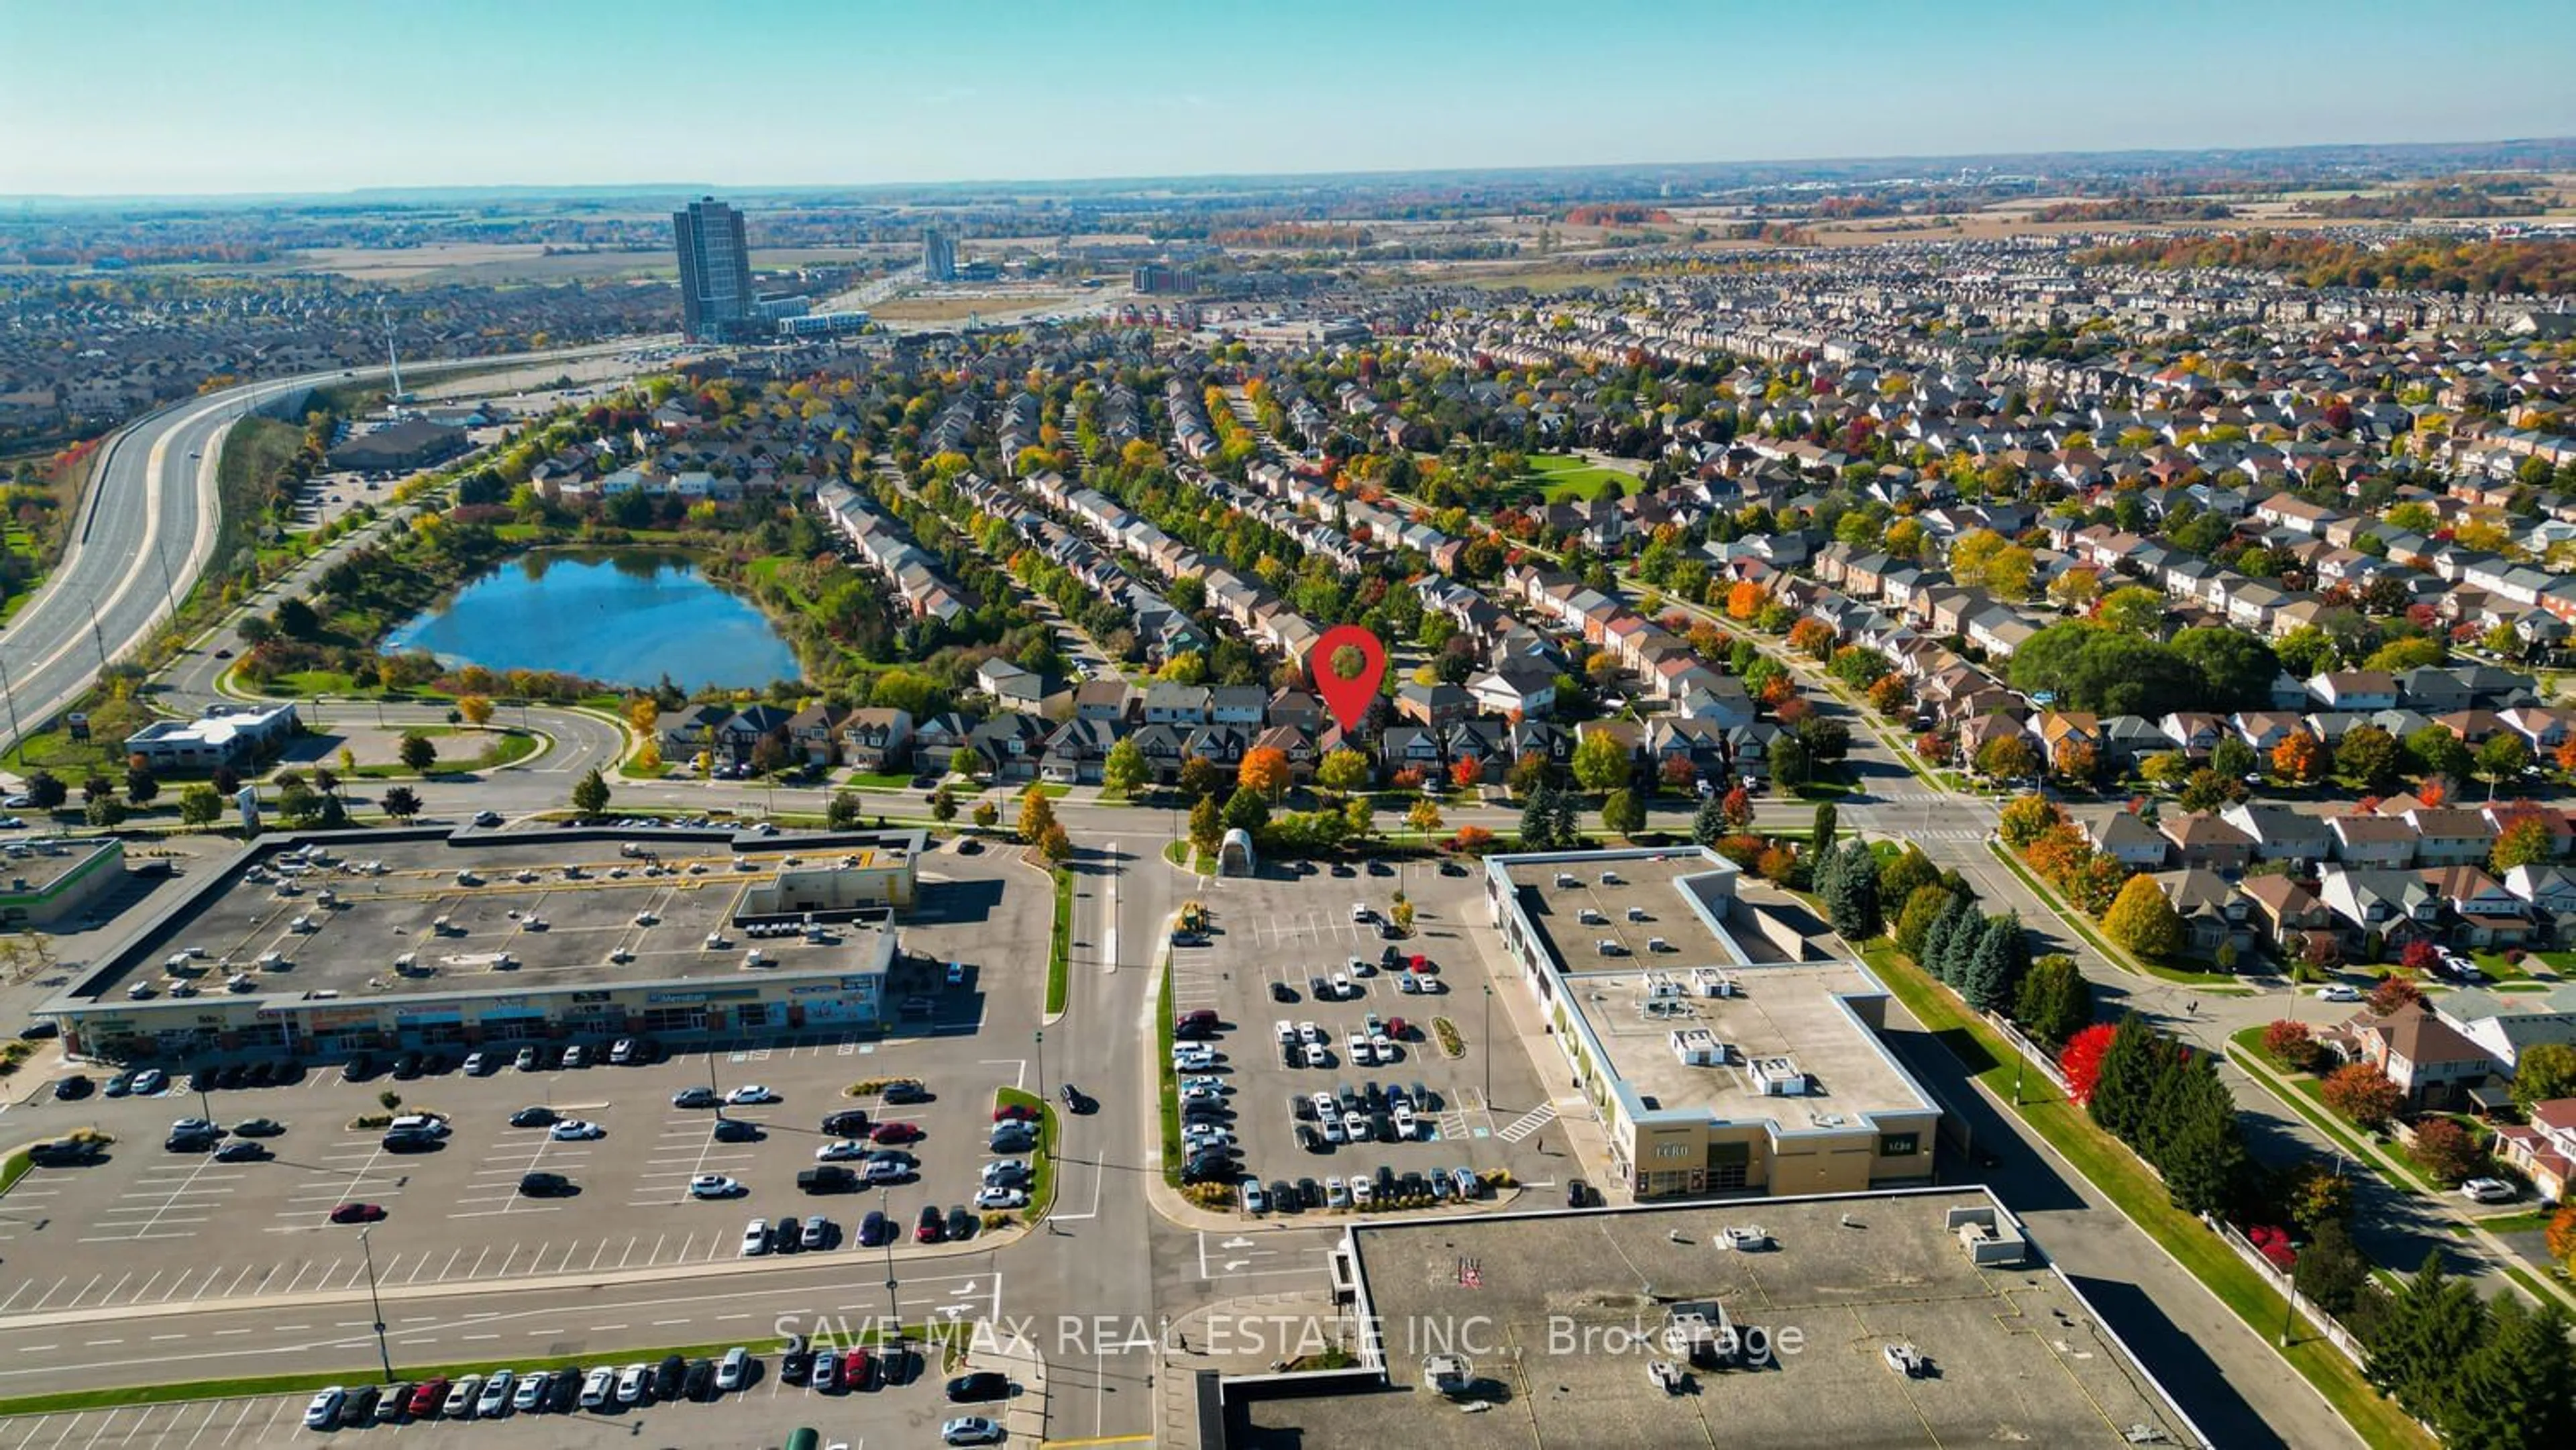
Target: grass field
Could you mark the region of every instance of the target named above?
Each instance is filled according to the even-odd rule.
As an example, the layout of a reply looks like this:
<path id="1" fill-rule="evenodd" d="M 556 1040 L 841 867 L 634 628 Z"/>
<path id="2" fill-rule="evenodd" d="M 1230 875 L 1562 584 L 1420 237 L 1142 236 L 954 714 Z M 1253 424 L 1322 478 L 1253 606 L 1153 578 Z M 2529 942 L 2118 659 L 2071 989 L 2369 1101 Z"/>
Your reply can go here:
<path id="1" fill-rule="evenodd" d="M 1596 499 L 1613 486 L 1624 487 L 1638 482 L 1634 476 L 1617 470 L 1590 464 L 1577 457 L 1565 455 L 1533 455 L 1529 460 L 1530 471 L 1518 481 L 1550 503 Z"/>
<path id="2" fill-rule="evenodd" d="M 1073 879 L 1069 870 L 1059 866 L 1053 870 L 1054 908 L 1047 981 L 1045 1010 L 1050 1016 L 1065 1011 L 1069 988 L 1069 955 L 1073 910 Z"/>

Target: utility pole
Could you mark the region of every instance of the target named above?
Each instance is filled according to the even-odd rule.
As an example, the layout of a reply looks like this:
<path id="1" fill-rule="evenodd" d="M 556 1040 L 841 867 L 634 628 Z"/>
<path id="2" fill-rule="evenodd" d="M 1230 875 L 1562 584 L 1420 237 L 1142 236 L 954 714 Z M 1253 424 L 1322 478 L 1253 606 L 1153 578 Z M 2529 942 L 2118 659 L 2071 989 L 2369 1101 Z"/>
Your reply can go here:
<path id="1" fill-rule="evenodd" d="M 1491 1075 L 1494 1050 L 1490 1028 L 1490 1018 L 1493 995 L 1492 986 L 1488 982 L 1483 989 L 1483 1016 L 1482 1035 L 1479 1047 L 1484 1060 L 1484 1094 L 1488 1111 L 1491 1106 Z"/>
<path id="2" fill-rule="evenodd" d="M 9 721 L 10 737 L 14 743 L 21 735 L 21 728 L 14 702 L 14 691 L 8 680 L 4 659 L 0 661 L 0 701 L 5 701 Z"/>

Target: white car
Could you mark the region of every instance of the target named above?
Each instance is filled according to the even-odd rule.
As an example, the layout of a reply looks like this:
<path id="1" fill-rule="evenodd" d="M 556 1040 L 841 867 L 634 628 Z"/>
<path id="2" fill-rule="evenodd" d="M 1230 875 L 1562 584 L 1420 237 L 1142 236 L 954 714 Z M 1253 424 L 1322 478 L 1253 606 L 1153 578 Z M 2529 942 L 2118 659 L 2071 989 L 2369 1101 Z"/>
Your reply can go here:
<path id="1" fill-rule="evenodd" d="M 540 1408 L 548 1390 L 548 1382 L 544 1371 L 531 1370 L 521 1373 L 519 1380 L 519 1386 L 512 1399 L 512 1408 L 521 1412 L 535 1411 Z"/>
<path id="2" fill-rule="evenodd" d="M 1373 1047 L 1369 1039 L 1355 1032 L 1348 1035 L 1346 1042 L 1346 1051 L 1353 1064 L 1362 1066 L 1373 1065 L 1376 1059 Z"/>
<path id="3" fill-rule="evenodd" d="M 2495 1203 L 2511 1201 L 2519 1195 L 2513 1183 L 2496 1178 L 2480 1177 L 2463 1181 L 2459 1190 L 2465 1198 L 2478 1203 Z"/>
<path id="4" fill-rule="evenodd" d="M 616 1373 L 611 1367 L 601 1366 L 591 1369 L 585 1378 L 579 1402 L 585 1409 L 600 1409 L 612 1402 L 615 1393 Z"/>
<path id="5" fill-rule="evenodd" d="M 559 1141 L 580 1141 L 604 1138 L 604 1129 L 596 1123 L 585 1120 L 566 1120 L 556 1123 L 550 1130 L 550 1138 Z"/>
<path id="6" fill-rule="evenodd" d="M 1335 1111 L 1324 1113 L 1319 1120 L 1322 1138 L 1329 1144 L 1342 1144 L 1348 1140 L 1342 1117 Z"/>
<path id="7" fill-rule="evenodd" d="M 862 1159 L 871 1151 L 869 1146 L 854 1140 L 839 1140 L 824 1144 L 815 1150 L 814 1157 L 817 1162 L 829 1162 Z"/>
<path id="8" fill-rule="evenodd" d="M 1174 1046 L 1173 1053 L 1174 1067 L 1183 1070 L 1201 1070 L 1214 1067 L 1216 1062 L 1215 1052 L 1202 1044 L 1187 1043 Z"/>
<path id="9" fill-rule="evenodd" d="M 1418 1121 L 1411 1108 L 1405 1104 L 1397 1103 L 1392 1106 L 1390 1116 L 1397 1135 L 1399 1139 L 1410 1140 L 1417 1136 Z"/>
<path id="10" fill-rule="evenodd" d="M 1342 1124 L 1349 1141 L 1356 1143 L 1369 1141 L 1372 1135 L 1370 1120 L 1366 1113 L 1351 1110 L 1343 1115 Z"/>
<path id="11" fill-rule="evenodd" d="M 748 1223 L 740 1241 L 739 1257 L 754 1257 L 766 1254 L 770 1247 L 770 1226 L 764 1218 L 754 1218 Z"/>
<path id="12" fill-rule="evenodd" d="M 646 1392 L 651 1372 L 650 1367 L 643 1363 L 634 1363 L 626 1366 L 620 1371 L 616 1388 L 616 1400 L 622 1404 L 635 1404 L 640 1402 Z"/>
<path id="13" fill-rule="evenodd" d="M 1297 1041 L 1297 1028 L 1289 1020 L 1281 1019 L 1275 1022 L 1276 1037 L 1283 1044 Z"/>
<path id="14" fill-rule="evenodd" d="M 725 1095 L 727 1105 L 755 1105 L 779 1101 L 777 1095 L 763 1085 L 755 1084 L 744 1084 L 733 1089 Z"/>
<path id="15" fill-rule="evenodd" d="M 1200 1102 L 1215 1103 L 1222 1102 L 1224 1095 L 1217 1089 L 1201 1085 L 1191 1085 L 1183 1088 L 1180 1095 L 1183 1102 Z"/>
<path id="16" fill-rule="evenodd" d="M 1357 989 L 1348 973 L 1337 973 L 1330 978 L 1331 989 L 1335 1000 L 1345 1000 L 1357 995 Z"/>
<path id="17" fill-rule="evenodd" d="M 494 1371 L 484 1385 L 476 1401 L 475 1413 L 478 1418 L 493 1418 L 505 1415 L 510 1407 L 512 1390 L 516 1380 L 514 1371 L 504 1368 Z"/>
<path id="18" fill-rule="evenodd" d="M 1369 1179 L 1355 1176 L 1351 1180 L 1349 1186 L 1352 1208 L 1366 1210 L 1373 1203 L 1374 1189 Z"/>
<path id="19" fill-rule="evenodd" d="M 309 1402 L 304 1417 L 304 1427 L 311 1429 L 328 1429 L 334 1426 L 345 1398 L 343 1387 L 331 1386 L 315 1393 Z"/>
<path id="20" fill-rule="evenodd" d="M 1335 1176 L 1325 1179 L 1326 1206 L 1336 1208 L 1349 1207 L 1351 1200 L 1349 1190 L 1342 1178 Z"/>
<path id="21" fill-rule="evenodd" d="M 1316 1023 L 1309 1021 L 1299 1023 L 1297 1030 L 1299 1039 L 1308 1045 L 1324 1045 L 1327 1040 L 1326 1034 Z"/>
<path id="22" fill-rule="evenodd" d="M 735 1391 L 743 1388 L 748 1376 L 749 1356 L 745 1348 L 737 1346 L 728 1350 L 716 1366 L 715 1387 L 720 1391 Z"/>
<path id="23" fill-rule="evenodd" d="M 1013 1158 L 986 1161 L 981 1170 L 981 1181 L 986 1186 L 1013 1186 L 1027 1181 L 1030 1176 L 1029 1166 L 1025 1160 Z"/>
<path id="24" fill-rule="evenodd" d="M 1028 1195 L 1021 1189 L 996 1185 L 983 1188 L 975 1195 L 974 1206 L 980 1210 L 1003 1210 L 1023 1208 L 1029 1203 Z"/>
<path id="25" fill-rule="evenodd" d="M 1371 908 L 1364 903 L 1354 902 L 1350 909 L 1350 919 L 1353 923 L 1362 924 L 1368 923 L 1374 919 L 1374 914 Z"/>
<path id="26" fill-rule="evenodd" d="M 1329 1068 L 1332 1064 L 1329 1048 L 1321 1044 L 1310 1044 L 1303 1048 L 1304 1066 L 1311 1068 Z"/>
<path id="27" fill-rule="evenodd" d="M 2337 1002 L 2352 1002 L 2361 1000 L 2363 995 L 2358 989 L 2348 984 L 2334 983 L 2324 987 L 2316 994 L 2319 1000 Z"/>
<path id="28" fill-rule="evenodd" d="M 689 1190 L 692 1197 L 707 1199 L 723 1198 L 735 1196 L 743 1192 L 742 1185 L 736 1180 L 726 1175 L 714 1174 L 699 1174 L 690 1179 Z"/>

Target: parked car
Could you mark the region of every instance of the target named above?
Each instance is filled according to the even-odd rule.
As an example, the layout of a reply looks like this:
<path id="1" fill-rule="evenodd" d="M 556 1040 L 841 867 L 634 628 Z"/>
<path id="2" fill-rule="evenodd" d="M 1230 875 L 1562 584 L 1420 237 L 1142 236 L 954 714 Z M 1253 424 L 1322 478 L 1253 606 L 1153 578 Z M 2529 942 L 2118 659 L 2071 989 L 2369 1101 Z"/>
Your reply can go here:
<path id="1" fill-rule="evenodd" d="M 945 1384 L 945 1396 L 952 1404 L 989 1401 L 1005 1397 L 1009 1391 L 1008 1377 L 998 1371 L 974 1371 L 950 1378 Z"/>
<path id="2" fill-rule="evenodd" d="M 671 1099 L 672 1106 L 682 1108 L 710 1108 L 718 1106 L 722 1100 L 711 1088 L 700 1086 L 691 1086 L 675 1093 Z"/>
<path id="3" fill-rule="evenodd" d="M 758 1105 L 780 1101 L 777 1094 L 762 1084 L 744 1084 L 734 1088 L 725 1095 L 725 1104 L 730 1105 Z"/>
<path id="4" fill-rule="evenodd" d="M 386 1217 L 386 1210 L 376 1203 L 341 1203 L 329 1212 L 329 1220 L 335 1224 L 371 1223 L 381 1221 Z"/>
<path id="5" fill-rule="evenodd" d="M 689 1185 L 689 1191 L 692 1197 L 705 1199 L 736 1197 L 745 1191 L 740 1183 L 729 1176 L 717 1174 L 701 1174 L 693 1177 Z"/>
<path id="6" fill-rule="evenodd" d="M 333 1385 L 316 1393 L 310 1399 L 304 1415 L 304 1424 L 307 1429 L 332 1429 L 338 1424 L 342 1406 L 346 1398 L 345 1389 Z"/>
<path id="7" fill-rule="evenodd" d="M 2462 1182 L 2459 1190 L 2464 1197 L 2478 1203 L 2497 1203 L 2511 1201 L 2518 1196 L 2518 1189 L 2510 1181 L 2489 1177 L 2475 1177 Z"/>
<path id="8" fill-rule="evenodd" d="M 2356 987 L 2342 983 L 2333 983 L 2322 988 L 2317 994 L 2319 1000 L 2338 1002 L 2353 1002 L 2361 1000 L 2363 995 Z"/>
<path id="9" fill-rule="evenodd" d="M 1000 1443 L 1006 1436 L 1002 1426 L 990 1418 L 978 1416 L 967 1416 L 948 1419 L 941 1425 L 941 1441 L 944 1446 L 970 1446 Z"/>

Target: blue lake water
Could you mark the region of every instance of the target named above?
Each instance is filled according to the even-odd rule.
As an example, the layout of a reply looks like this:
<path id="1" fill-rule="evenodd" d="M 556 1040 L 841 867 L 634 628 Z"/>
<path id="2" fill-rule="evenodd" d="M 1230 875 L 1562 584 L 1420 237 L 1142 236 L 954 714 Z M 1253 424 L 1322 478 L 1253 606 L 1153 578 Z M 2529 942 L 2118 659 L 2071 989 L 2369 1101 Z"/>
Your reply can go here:
<path id="1" fill-rule="evenodd" d="M 801 674 L 793 651 L 752 604 L 710 583 L 685 555 L 622 551 L 613 553 L 536 552 L 509 562 L 460 589 L 443 607 L 400 626 L 384 642 L 387 653 L 426 649 L 446 665 L 478 664 L 490 669 L 551 670 L 616 684 L 649 688 L 666 674 L 683 689 L 756 687 Z"/>

